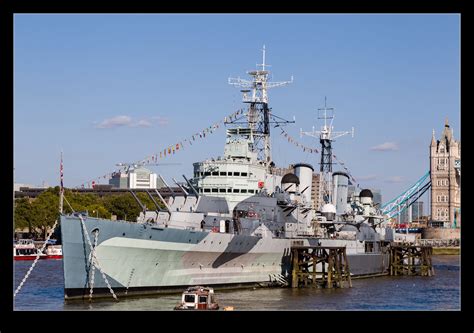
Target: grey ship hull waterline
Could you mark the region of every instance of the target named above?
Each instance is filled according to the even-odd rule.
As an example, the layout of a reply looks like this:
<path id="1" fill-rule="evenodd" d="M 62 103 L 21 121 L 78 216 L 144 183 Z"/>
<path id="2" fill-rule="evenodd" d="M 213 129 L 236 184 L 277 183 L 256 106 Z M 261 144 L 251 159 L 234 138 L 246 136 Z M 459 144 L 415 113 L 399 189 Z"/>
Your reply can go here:
<path id="1" fill-rule="evenodd" d="M 83 218 L 88 232 L 99 230 L 100 239 L 95 251 L 102 270 L 107 275 L 110 285 L 118 295 L 127 295 L 182 291 L 184 286 L 203 285 L 226 288 L 269 283 L 274 275 L 287 276 L 290 272 L 290 248 L 294 240 L 299 241 L 303 239 L 279 239 L 211 232 L 183 230 L 127 222 L 103 220 L 89 217 Z M 91 251 L 84 238 L 80 219 L 76 217 L 62 216 L 61 225 L 63 241 L 63 257 L 65 280 L 65 297 L 69 299 L 88 297 L 89 293 L 88 279 L 90 266 L 88 258 Z M 365 248 L 359 240 L 329 240 L 313 238 L 305 238 L 303 245 L 316 245 L 345 246 L 351 271 L 354 276 L 363 275 L 378 275 L 386 272 L 389 262 L 388 254 L 376 253 L 365 253 Z M 110 296 L 109 291 L 103 279 L 97 277 L 94 284 L 94 297 L 99 295 Z"/>
<path id="2" fill-rule="evenodd" d="M 292 165 L 293 172 L 279 173 L 272 160 L 270 140 L 270 123 L 283 125 L 282 118 L 273 116 L 268 105 L 267 89 L 291 82 L 267 82 L 268 72 L 265 68 L 265 50 L 262 69 L 248 72 L 254 80 L 229 79 L 229 83 L 249 89 L 244 91 L 244 102 L 248 104 L 247 112 L 240 112 L 240 118 L 229 122 L 223 157 L 194 163 L 194 176 L 183 185 L 177 183 L 184 195 L 172 195 L 166 200 L 155 190 L 163 205 L 156 204 L 156 210 L 143 209 L 136 222 L 116 221 L 93 218 L 82 214 L 60 215 L 66 300 L 90 297 L 92 289 L 94 297 L 110 297 L 112 289 L 118 296 L 151 294 L 167 292 L 180 292 L 188 286 L 201 285 L 217 289 L 255 285 L 283 284 L 290 279 L 292 246 L 332 246 L 345 247 L 352 277 L 386 274 L 390 262 L 385 246 L 394 239 L 390 229 L 384 227 L 383 218 L 373 204 L 371 191 L 363 190 L 357 200 L 347 201 L 347 175 L 339 172 L 321 178 L 328 179 L 334 176 L 334 188 L 327 182 L 321 185 L 321 193 L 334 192 L 325 198 L 320 207 L 315 207 L 311 197 L 313 166 L 302 163 Z"/>

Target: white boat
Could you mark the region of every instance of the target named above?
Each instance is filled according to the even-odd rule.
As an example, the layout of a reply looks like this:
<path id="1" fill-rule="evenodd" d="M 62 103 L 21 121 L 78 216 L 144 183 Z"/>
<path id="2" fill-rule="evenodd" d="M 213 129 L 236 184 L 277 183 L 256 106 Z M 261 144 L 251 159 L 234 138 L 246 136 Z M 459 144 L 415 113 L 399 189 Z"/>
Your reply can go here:
<path id="1" fill-rule="evenodd" d="M 39 254 L 39 259 L 43 259 L 47 258 L 47 255 L 41 252 L 35 245 L 33 240 L 29 239 L 21 239 L 16 242 L 14 242 L 13 247 L 13 252 L 14 260 L 35 260 Z"/>

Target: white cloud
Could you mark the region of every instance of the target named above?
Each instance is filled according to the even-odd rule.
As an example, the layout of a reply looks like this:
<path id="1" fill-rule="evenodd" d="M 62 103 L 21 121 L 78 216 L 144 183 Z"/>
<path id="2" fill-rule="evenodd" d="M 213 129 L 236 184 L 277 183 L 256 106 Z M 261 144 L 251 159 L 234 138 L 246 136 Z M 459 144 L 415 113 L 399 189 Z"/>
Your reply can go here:
<path id="1" fill-rule="evenodd" d="M 123 115 L 119 115 L 114 117 L 105 119 L 99 123 L 95 122 L 95 128 L 106 129 L 120 127 L 152 127 L 155 120 L 161 126 L 167 125 L 169 123 L 168 119 L 160 116 L 135 120 L 128 116 Z"/>
<path id="2" fill-rule="evenodd" d="M 127 116 L 120 115 L 115 117 L 109 118 L 104 120 L 95 127 L 98 128 L 111 128 L 125 126 L 129 126 L 133 123 L 131 117 Z"/>
<path id="3" fill-rule="evenodd" d="M 167 117 L 159 116 L 155 116 L 151 117 L 151 119 L 157 121 L 160 126 L 164 126 L 169 124 L 169 119 Z"/>
<path id="4" fill-rule="evenodd" d="M 399 150 L 398 144 L 394 142 L 386 142 L 381 144 L 370 148 L 370 150 L 375 151 L 395 151 Z"/>
<path id="5" fill-rule="evenodd" d="M 372 174 L 373 175 L 361 176 L 355 178 L 358 180 L 363 180 L 367 181 L 370 180 L 374 180 L 378 177 L 376 175 Z"/>
<path id="6" fill-rule="evenodd" d="M 150 121 L 143 119 L 133 124 L 133 126 L 138 127 L 151 127 L 152 125 L 152 123 Z"/>
<path id="7" fill-rule="evenodd" d="M 386 182 L 391 183 L 400 183 L 404 182 L 404 180 L 402 176 L 394 176 L 387 178 Z"/>

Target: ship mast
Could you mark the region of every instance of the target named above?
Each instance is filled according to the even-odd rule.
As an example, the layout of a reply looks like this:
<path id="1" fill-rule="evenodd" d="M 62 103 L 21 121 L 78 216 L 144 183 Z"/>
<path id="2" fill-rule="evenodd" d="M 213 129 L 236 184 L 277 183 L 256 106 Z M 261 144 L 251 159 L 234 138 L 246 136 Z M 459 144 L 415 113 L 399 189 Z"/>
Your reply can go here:
<path id="1" fill-rule="evenodd" d="M 324 108 L 318 108 L 318 119 L 324 119 L 324 125 L 322 126 L 320 131 L 315 131 L 314 125 L 311 132 L 304 132 L 301 128 L 300 133 L 301 137 L 304 135 L 310 136 L 319 139 L 321 146 L 320 173 L 320 182 L 321 192 L 323 195 L 323 204 L 332 202 L 332 163 L 332 141 L 339 137 L 349 134 L 354 135 L 354 128 L 350 131 L 338 131 L 340 132 L 333 131 L 334 127 L 332 126 L 334 118 L 334 108 L 327 108 L 327 99 L 325 96 L 325 103 Z M 329 126 L 328 124 L 328 120 L 330 120 Z"/>
<path id="2" fill-rule="evenodd" d="M 240 91 L 243 93 L 243 102 L 249 104 L 247 115 L 247 121 L 255 139 L 254 149 L 257 153 L 257 158 L 262 161 L 270 169 L 272 162 L 270 135 L 270 118 L 272 118 L 271 110 L 268 106 L 268 89 L 286 85 L 293 82 L 293 76 L 290 81 L 274 82 L 268 82 L 269 71 L 264 68 L 269 66 L 265 61 L 266 54 L 265 45 L 263 45 L 263 55 L 262 64 L 256 65 L 263 68 L 246 72 L 252 77 L 252 81 L 239 78 L 229 78 L 227 83 L 244 89 Z M 288 121 L 284 121 L 281 123 L 288 123 Z"/>

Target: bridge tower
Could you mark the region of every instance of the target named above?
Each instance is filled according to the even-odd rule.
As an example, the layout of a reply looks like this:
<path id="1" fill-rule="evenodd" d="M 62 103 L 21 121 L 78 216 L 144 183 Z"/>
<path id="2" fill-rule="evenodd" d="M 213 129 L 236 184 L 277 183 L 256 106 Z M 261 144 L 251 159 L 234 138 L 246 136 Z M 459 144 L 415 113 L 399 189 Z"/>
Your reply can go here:
<path id="1" fill-rule="evenodd" d="M 439 140 L 435 140 L 435 133 L 434 128 L 430 148 L 430 166 L 431 188 L 431 220 L 436 221 L 444 222 L 444 226 L 453 228 L 460 227 L 461 222 L 460 201 L 461 190 L 460 185 L 460 172 L 461 146 L 460 141 L 455 141 L 454 136 L 453 129 L 449 127 L 448 119 L 446 119 L 443 131 Z"/>

